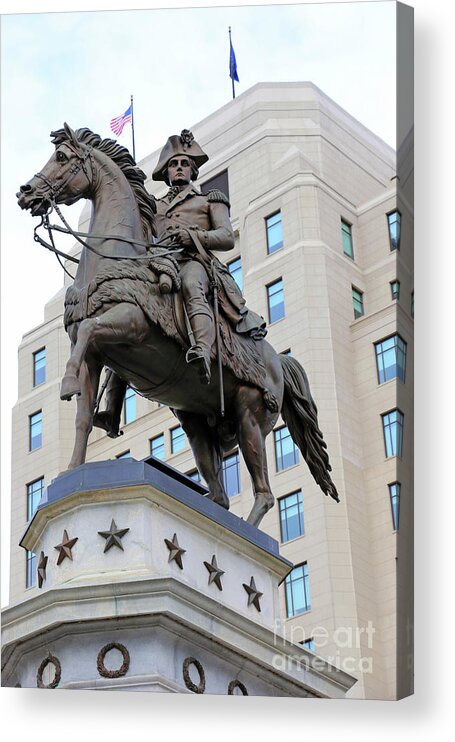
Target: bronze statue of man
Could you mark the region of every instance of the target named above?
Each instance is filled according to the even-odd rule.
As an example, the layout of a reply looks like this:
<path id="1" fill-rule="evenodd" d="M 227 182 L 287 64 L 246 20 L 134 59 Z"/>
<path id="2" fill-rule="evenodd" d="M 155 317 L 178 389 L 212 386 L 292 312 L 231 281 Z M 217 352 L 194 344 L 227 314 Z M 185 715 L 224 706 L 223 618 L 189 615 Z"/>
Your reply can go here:
<path id="1" fill-rule="evenodd" d="M 189 130 L 183 130 L 180 135 L 172 135 L 167 140 L 152 175 L 153 180 L 165 182 L 170 188 L 164 197 L 156 200 L 156 223 L 157 239 L 161 244 L 168 239 L 170 249 L 178 264 L 185 313 L 187 320 L 190 347 L 186 354 L 187 362 L 198 366 L 202 383 L 210 384 L 210 364 L 212 348 L 215 339 L 214 312 L 209 298 L 213 263 L 219 287 L 218 298 L 220 310 L 235 331 L 259 339 L 266 335 L 264 319 L 246 307 L 245 300 L 240 289 L 226 267 L 211 252 L 232 250 L 235 243 L 233 231 L 229 216 L 230 205 L 227 196 L 221 190 L 213 189 L 204 196 L 193 183 L 199 175 L 199 167 L 209 160 Z M 120 415 L 126 384 L 113 374 L 106 388 L 106 410 L 94 415 L 94 425 L 105 429 L 110 436 L 114 437 L 119 434 Z M 165 291 L 166 287 L 160 276 L 160 288 Z"/>
<path id="2" fill-rule="evenodd" d="M 210 383 L 210 357 L 215 335 L 213 310 L 209 303 L 211 265 L 213 258 L 212 251 L 227 251 L 235 246 L 234 236 L 229 216 L 230 203 L 222 191 L 214 189 L 203 195 L 192 183 L 198 178 L 199 167 L 209 160 L 189 130 L 183 130 L 180 135 L 170 136 L 160 155 L 158 163 L 152 175 L 153 180 L 166 182 L 170 187 L 164 198 L 157 200 L 156 226 L 159 241 L 169 237 L 176 248 L 183 248 L 176 256 L 178 260 L 184 304 L 192 332 L 191 345 L 186 356 L 187 362 L 199 364 L 202 382 Z M 215 259 L 215 267 L 220 286 L 220 296 L 221 310 L 230 321 L 236 331 L 265 336 L 264 320 L 246 307 L 241 291 L 227 269 L 219 260 Z"/>

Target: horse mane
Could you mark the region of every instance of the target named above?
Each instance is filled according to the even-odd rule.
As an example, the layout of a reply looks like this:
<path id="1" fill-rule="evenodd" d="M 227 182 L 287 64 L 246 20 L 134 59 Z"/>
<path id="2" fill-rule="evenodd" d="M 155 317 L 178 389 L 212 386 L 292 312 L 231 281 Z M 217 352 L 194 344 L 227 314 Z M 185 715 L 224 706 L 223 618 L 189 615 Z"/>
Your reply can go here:
<path id="1" fill-rule="evenodd" d="M 92 147 L 104 153 L 117 164 L 127 179 L 134 193 L 139 209 L 144 238 L 147 241 L 151 241 L 156 234 L 155 220 L 156 206 L 155 199 L 146 189 L 144 185 L 147 176 L 136 164 L 133 158 L 127 149 L 112 139 L 103 139 L 86 127 L 78 129 L 73 132 L 67 127 L 60 129 L 51 133 L 52 141 L 55 147 L 64 142 L 72 142 L 71 133 L 75 136 L 78 143 Z"/>

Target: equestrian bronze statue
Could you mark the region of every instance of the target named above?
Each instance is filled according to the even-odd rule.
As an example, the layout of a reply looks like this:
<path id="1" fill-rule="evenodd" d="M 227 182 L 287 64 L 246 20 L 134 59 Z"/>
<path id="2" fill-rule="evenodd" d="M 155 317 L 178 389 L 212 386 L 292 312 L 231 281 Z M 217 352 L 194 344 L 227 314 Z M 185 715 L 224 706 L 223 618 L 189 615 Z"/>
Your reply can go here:
<path id="1" fill-rule="evenodd" d="M 75 445 L 69 469 L 83 464 L 96 410 L 100 375 L 104 365 L 113 372 L 108 386 L 106 410 L 98 413 L 96 422 L 114 436 L 126 384 L 145 397 L 171 407 L 188 437 L 199 472 L 209 488 L 208 498 L 229 509 L 229 499 L 223 486 L 222 465 L 224 454 L 239 446 L 252 479 L 255 500 L 247 522 L 257 526 L 275 501 L 268 481 L 265 440 L 281 415 L 321 491 L 338 501 L 338 494 L 329 474 L 331 467 L 304 369 L 294 358 L 276 352 L 264 338 L 264 321 L 245 306 L 245 301 L 225 268 L 212 251 L 232 249 L 233 241 L 227 198 L 218 191 L 203 197 L 191 183 L 206 156 L 188 131 L 168 140 L 153 176 L 169 183 L 171 192 L 158 202 L 144 189 L 145 176 L 126 149 L 110 139 L 103 139 L 86 128 L 73 131 L 67 124 L 50 135 L 56 150 L 46 165 L 17 193 L 20 207 L 39 217 L 49 232 L 51 247 L 57 252 L 48 215 L 53 208 L 60 215 L 59 204 L 72 204 L 84 197 L 93 203 L 88 235 L 69 230 L 82 245 L 76 276 L 66 292 L 64 322 L 71 341 L 71 352 L 61 386 L 61 399 L 77 398 Z"/>

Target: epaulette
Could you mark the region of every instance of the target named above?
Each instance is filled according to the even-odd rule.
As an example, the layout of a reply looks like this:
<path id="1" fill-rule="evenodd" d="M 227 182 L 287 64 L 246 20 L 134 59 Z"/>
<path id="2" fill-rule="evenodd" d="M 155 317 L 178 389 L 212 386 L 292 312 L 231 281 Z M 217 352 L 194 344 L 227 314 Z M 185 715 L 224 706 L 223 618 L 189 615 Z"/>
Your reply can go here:
<path id="1" fill-rule="evenodd" d="M 228 199 L 224 193 L 220 190 L 216 189 L 211 189 L 213 190 L 208 191 L 207 196 L 209 202 L 220 202 L 226 204 L 230 209 L 230 204 Z"/>

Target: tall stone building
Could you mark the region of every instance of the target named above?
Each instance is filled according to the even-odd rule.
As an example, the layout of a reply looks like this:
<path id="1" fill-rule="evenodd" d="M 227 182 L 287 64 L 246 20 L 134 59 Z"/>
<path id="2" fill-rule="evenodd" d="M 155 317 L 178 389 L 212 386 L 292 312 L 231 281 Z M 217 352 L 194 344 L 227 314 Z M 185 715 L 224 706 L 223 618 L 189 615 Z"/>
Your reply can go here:
<path id="1" fill-rule="evenodd" d="M 281 587 L 281 628 L 292 642 L 301 642 L 358 679 L 348 696 L 364 698 L 392 698 L 409 693 L 411 571 L 413 378 L 413 297 L 412 196 L 405 197 L 412 185 L 412 146 L 405 141 L 402 148 L 402 171 L 397 179 L 396 153 L 311 83 L 260 83 L 191 128 L 210 160 L 200 171 L 199 184 L 204 191 L 213 186 L 224 190 L 229 197 L 236 244 L 223 258 L 242 287 L 249 306 L 268 319 L 268 339 L 278 352 L 290 352 L 307 371 L 341 500 L 338 504 L 322 495 L 281 421 L 267 441 L 270 479 L 277 503 L 262 522 L 262 528 L 281 542 L 281 554 L 296 565 Z M 36 557 L 17 546 L 44 489 L 67 466 L 73 445 L 75 404 L 59 401 L 59 385 L 70 349 L 62 323 L 64 288 L 46 304 L 44 321 L 25 335 L 19 350 L 19 396 L 13 415 L 11 605 L 36 592 Z M 141 459 L 152 454 L 193 477 L 196 466 L 184 435 L 171 411 L 128 391 L 123 414 L 123 436 L 113 441 L 96 429 L 89 440 L 88 462 L 126 456 Z M 225 458 L 224 473 L 233 513 L 246 519 L 252 503 L 249 475 L 242 459 L 233 450 Z M 148 188 L 158 197 L 165 191 L 150 179 L 162 142 L 155 142 L 157 149 L 140 163 L 149 177 Z M 80 229 L 88 228 L 88 209 L 84 209 Z M 181 120 L 175 127 L 186 128 L 191 122 Z"/>

